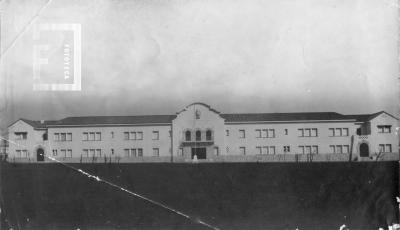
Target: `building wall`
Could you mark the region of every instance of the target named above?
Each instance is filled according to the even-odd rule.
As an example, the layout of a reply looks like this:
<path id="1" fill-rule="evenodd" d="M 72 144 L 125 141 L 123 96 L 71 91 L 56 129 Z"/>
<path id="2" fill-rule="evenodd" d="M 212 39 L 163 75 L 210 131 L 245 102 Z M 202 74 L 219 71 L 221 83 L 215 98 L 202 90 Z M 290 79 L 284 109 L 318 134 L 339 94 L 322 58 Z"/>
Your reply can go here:
<path id="1" fill-rule="evenodd" d="M 300 152 L 299 146 L 313 146 L 318 145 L 318 154 L 331 153 L 329 145 L 351 145 L 351 135 L 355 135 L 357 126 L 350 122 L 328 122 L 324 123 L 320 122 L 316 122 L 312 123 L 279 123 L 257 124 L 230 124 L 226 125 L 226 129 L 229 130 L 229 136 L 226 136 L 226 146 L 229 147 L 229 154 L 240 154 L 239 147 L 245 147 L 247 155 L 258 154 L 256 147 L 271 146 L 275 146 L 275 154 L 284 154 L 284 146 L 290 146 L 290 152 L 287 154 L 299 154 Z M 275 132 L 275 138 L 257 138 L 256 130 L 273 129 Z M 329 128 L 348 128 L 348 136 L 337 136 L 331 137 L 329 133 Z M 317 128 L 317 137 L 299 137 L 299 133 L 298 129 L 308 129 Z M 239 138 L 239 130 L 245 130 L 246 138 Z M 285 133 L 285 129 L 287 129 L 287 136 Z"/>
<path id="2" fill-rule="evenodd" d="M 126 126 L 104 127 L 71 127 L 49 128 L 49 142 L 48 147 L 50 154 L 52 149 L 57 149 L 59 154 L 61 149 L 72 149 L 72 153 L 73 157 L 80 157 L 83 153 L 83 149 L 101 149 L 101 153 L 102 157 L 107 156 L 116 156 L 125 157 L 125 153 L 124 149 L 143 149 L 143 156 L 153 156 L 153 148 L 159 148 L 159 156 L 170 156 L 171 136 L 170 138 L 171 125 L 159 125 L 157 126 Z M 84 140 L 83 135 L 84 132 L 90 133 L 91 132 L 101 132 L 101 141 L 96 141 Z M 125 140 L 124 132 L 143 132 L 143 136 L 142 140 Z M 55 133 L 68 133 L 68 132 L 72 133 L 72 141 L 55 141 L 54 139 Z M 153 131 L 159 131 L 159 136 L 158 140 L 153 138 Z M 111 149 L 115 150 L 113 155 Z M 112 138 L 112 131 L 114 136 Z"/>

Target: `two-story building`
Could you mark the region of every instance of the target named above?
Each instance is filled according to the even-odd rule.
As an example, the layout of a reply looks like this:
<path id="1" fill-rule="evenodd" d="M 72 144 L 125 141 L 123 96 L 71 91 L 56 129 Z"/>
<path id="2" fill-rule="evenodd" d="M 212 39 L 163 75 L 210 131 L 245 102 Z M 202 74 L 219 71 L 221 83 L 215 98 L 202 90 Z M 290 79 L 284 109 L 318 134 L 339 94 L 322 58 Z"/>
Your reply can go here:
<path id="1" fill-rule="evenodd" d="M 384 153 L 398 153 L 397 118 L 383 111 L 373 114 L 351 115 L 344 115 L 332 112 L 292 113 L 260 113 L 238 114 L 223 114 L 203 103 L 192 103 L 174 115 L 118 116 L 68 117 L 60 120 L 48 121 L 34 121 L 21 118 L 9 126 L 8 133 L 10 139 L 9 150 L 9 160 L 50 161 L 49 157 L 67 162 L 86 159 L 116 158 L 129 161 L 129 159 L 168 159 L 172 161 L 176 159 L 213 159 L 217 157 L 228 156 L 310 154 L 314 155 L 331 154 L 349 154 L 353 158 L 358 159 L 367 158 Z"/>

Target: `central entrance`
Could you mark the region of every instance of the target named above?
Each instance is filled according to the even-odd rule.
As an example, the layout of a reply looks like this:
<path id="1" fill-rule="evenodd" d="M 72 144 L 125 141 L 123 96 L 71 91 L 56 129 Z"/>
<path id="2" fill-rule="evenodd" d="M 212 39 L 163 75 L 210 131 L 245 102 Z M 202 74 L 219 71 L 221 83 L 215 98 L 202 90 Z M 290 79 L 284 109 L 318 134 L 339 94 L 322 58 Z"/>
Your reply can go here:
<path id="1" fill-rule="evenodd" d="M 360 157 L 368 157 L 369 155 L 369 148 L 368 144 L 364 143 L 362 143 L 359 148 L 360 152 Z"/>
<path id="2" fill-rule="evenodd" d="M 206 159 L 206 148 L 192 148 L 191 152 L 193 153 L 191 155 L 193 160 L 195 154 L 197 157 L 197 159 Z"/>
<path id="3" fill-rule="evenodd" d="M 42 148 L 38 148 L 37 151 L 37 161 L 44 161 L 44 150 Z"/>

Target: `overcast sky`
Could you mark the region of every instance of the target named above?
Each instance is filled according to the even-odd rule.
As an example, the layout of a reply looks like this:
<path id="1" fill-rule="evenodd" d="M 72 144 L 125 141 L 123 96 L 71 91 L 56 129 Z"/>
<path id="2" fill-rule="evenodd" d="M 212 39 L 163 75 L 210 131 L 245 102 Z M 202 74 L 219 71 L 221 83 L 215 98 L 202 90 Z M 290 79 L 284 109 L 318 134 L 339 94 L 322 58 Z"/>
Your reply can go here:
<path id="1" fill-rule="evenodd" d="M 247 112 L 294 112 L 333 111 L 346 114 L 369 113 L 385 110 L 398 116 L 398 83 L 397 34 L 398 11 L 395 0 L 245 0 L 157 0 L 115 1 L 109 0 L 79 1 L 54 0 L 42 11 L 40 16 L 18 40 L 3 58 L 1 83 L 6 86 L 7 92 L 3 93 L 2 107 L 7 102 L 7 116 L 3 120 L 3 125 L 22 117 L 30 119 L 58 119 L 68 116 L 95 115 L 173 114 L 184 106 L 196 101 L 202 101 L 224 113 Z M 79 23 L 82 27 L 82 92 L 40 92 L 32 90 L 33 78 L 33 25 L 43 23 Z M 5 1 L 3 2 L 2 35 L 2 48 L 6 47 L 47 1 Z"/>

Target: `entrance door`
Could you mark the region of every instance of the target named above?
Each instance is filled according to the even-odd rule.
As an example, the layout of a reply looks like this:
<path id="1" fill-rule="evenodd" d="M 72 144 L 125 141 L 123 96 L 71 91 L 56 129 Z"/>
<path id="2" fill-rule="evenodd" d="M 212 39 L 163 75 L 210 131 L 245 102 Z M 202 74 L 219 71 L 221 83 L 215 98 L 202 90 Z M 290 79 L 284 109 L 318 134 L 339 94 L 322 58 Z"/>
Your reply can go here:
<path id="1" fill-rule="evenodd" d="M 37 151 L 37 161 L 44 161 L 44 150 L 42 148 L 38 148 Z"/>
<path id="2" fill-rule="evenodd" d="M 360 152 L 360 157 L 369 157 L 369 148 L 368 144 L 364 143 L 362 143 L 359 148 Z"/>
<path id="3" fill-rule="evenodd" d="M 192 160 L 194 157 L 195 154 L 197 157 L 197 159 L 206 159 L 206 148 L 192 148 Z"/>

